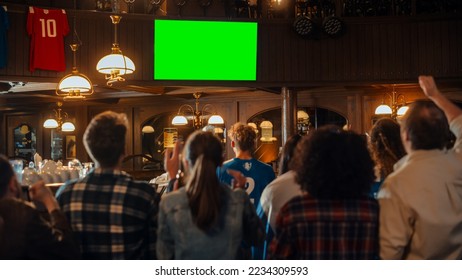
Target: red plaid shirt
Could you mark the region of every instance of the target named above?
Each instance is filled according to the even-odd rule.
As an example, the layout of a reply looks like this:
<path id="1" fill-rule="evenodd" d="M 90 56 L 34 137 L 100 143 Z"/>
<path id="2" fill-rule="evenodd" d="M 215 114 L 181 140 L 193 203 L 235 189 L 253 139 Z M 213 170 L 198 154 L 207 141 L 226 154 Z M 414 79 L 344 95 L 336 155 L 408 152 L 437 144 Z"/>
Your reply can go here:
<path id="1" fill-rule="evenodd" d="M 268 259 L 319 259 L 323 260 L 332 259 L 378 259 L 378 213 L 379 209 L 377 201 L 369 198 L 336 200 L 316 199 L 308 194 L 304 194 L 289 201 L 281 210 L 277 218 L 277 232 L 269 250 Z"/>

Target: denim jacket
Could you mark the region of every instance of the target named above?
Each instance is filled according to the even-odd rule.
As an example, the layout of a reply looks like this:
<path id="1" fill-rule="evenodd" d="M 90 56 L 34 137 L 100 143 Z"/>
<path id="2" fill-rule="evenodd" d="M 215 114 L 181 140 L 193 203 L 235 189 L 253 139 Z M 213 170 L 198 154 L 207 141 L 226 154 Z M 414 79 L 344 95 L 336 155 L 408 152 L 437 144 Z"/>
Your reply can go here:
<path id="1" fill-rule="evenodd" d="M 258 245 L 264 242 L 264 228 L 258 216 L 245 191 L 240 189 L 236 190 L 232 190 L 225 186 L 222 187 L 225 189 L 225 210 L 216 227 L 211 233 L 206 233 L 198 228 L 193 221 L 186 192 L 184 188 L 163 196 L 160 203 L 159 222 L 157 236 L 157 257 L 160 259 L 235 259 L 242 241 L 252 245 Z"/>

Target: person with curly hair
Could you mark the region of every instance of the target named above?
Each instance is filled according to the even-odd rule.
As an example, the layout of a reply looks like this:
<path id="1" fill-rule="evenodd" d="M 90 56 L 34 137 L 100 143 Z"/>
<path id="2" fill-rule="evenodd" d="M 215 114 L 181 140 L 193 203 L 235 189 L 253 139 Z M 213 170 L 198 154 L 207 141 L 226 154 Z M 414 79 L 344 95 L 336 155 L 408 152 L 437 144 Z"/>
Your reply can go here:
<path id="1" fill-rule="evenodd" d="M 378 255 L 378 202 L 368 196 L 374 177 L 374 163 L 368 151 L 366 142 L 362 136 L 350 131 L 345 131 L 333 126 L 327 126 L 310 133 L 307 137 L 303 138 L 297 148 L 293 166 L 296 174 L 296 182 L 301 186 L 303 194 L 292 199 L 281 209 L 277 219 L 277 231 L 269 250 L 269 259 L 376 259 Z"/>
<path id="2" fill-rule="evenodd" d="M 374 125 L 371 130 L 370 135 L 369 147 L 373 158 L 375 162 L 375 167 L 376 181 L 373 186 L 370 195 L 375 198 L 376 198 L 381 185 L 386 177 L 393 172 L 393 167 L 396 162 L 407 154 L 401 141 L 400 131 L 400 127 L 398 123 L 392 119 L 388 118 L 380 118 Z"/>

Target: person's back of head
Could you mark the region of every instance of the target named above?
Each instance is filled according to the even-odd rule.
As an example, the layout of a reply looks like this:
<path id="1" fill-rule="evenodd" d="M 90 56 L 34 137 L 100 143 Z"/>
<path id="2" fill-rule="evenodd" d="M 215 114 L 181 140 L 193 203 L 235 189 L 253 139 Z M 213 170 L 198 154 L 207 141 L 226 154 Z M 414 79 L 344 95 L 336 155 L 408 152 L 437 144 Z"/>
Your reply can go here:
<path id="1" fill-rule="evenodd" d="M 126 134 L 128 127 L 128 121 L 126 115 L 117 113 L 110 111 L 106 111 L 95 116 L 87 127 L 83 137 L 83 141 L 87 151 L 93 160 L 99 164 L 102 168 L 112 168 L 118 165 L 120 159 L 125 153 Z"/>
<path id="2" fill-rule="evenodd" d="M 252 155 L 256 148 L 257 135 L 253 127 L 239 122 L 231 126 L 231 127 L 228 131 L 228 135 L 235 144 L 236 148 L 242 151 L 249 151 Z"/>
<path id="3" fill-rule="evenodd" d="M 221 166 L 223 159 L 223 148 L 219 139 L 210 132 L 196 131 L 189 136 L 185 144 L 183 155 L 188 167 L 188 181 L 185 187 L 194 222 L 201 230 L 206 231 L 215 225 L 218 221 L 222 207 L 221 195 L 222 191 L 216 172 L 217 167 Z"/>
<path id="4" fill-rule="evenodd" d="M 10 165 L 9 161 L 5 156 L 1 155 L 0 156 L 0 199 L 7 195 L 9 185 L 11 181 L 11 180 L 14 176 L 14 172 L 11 165 Z"/>
<path id="5" fill-rule="evenodd" d="M 409 141 L 410 141 L 412 150 L 420 150 L 443 149 L 449 144 L 450 139 L 450 135 L 449 125 L 443 111 L 436 106 L 432 101 L 426 100 L 418 100 L 411 104 L 409 109 L 403 117 L 401 121 L 401 129 L 407 133 Z"/>
<path id="6" fill-rule="evenodd" d="M 302 136 L 298 134 L 294 134 L 296 135 L 291 136 L 286 142 L 282 150 L 280 162 L 279 172 L 279 176 L 285 173 L 291 169 L 290 162 L 292 161 L 295 149 L 300 140 L 301 140 Z"/>
<path id="7" fill-rule="evenodd" d="M 382 179 L 389 175 L 393 170 L 393 165 L 406 154 L 401 138 L 400 131 L 400 127 L 398 123 L 392 119 L 388 118 L 382 118 L 377 121 L 371 129 L 370 138 L 370 148 L 374 159 L 380 172 Z"/>
<path id="8" fill-rule="evenodd" d="M 301 142 L 297 145 L 293 168 L 296 173 L 296 181 L 300 184 L 302 189 L 310 194 L 314 197 L 322 199 L 331 199 L 358 198 L 364 196 L 369 192 L 375 176 L 373 169 L 374 164 L 368 150 L 365 139 L 359 135 L 351 131 L 344 131 L 337 127 L 331 126 L 326 126 L 312 132 L 306 137 L 302 138 Z"/>

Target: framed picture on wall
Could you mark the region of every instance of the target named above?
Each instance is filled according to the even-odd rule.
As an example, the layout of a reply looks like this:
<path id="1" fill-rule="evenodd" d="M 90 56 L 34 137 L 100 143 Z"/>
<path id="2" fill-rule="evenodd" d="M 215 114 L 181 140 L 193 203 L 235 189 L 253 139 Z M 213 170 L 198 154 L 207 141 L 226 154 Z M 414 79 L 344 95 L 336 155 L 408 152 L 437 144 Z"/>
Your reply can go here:
<path id="1" fill-rule="evenodd" d="M 75 159 L 76 157 L 76 136 L 74 135 L 66 135 L 65 140 L 66 158 L 67 159 Z"/>

